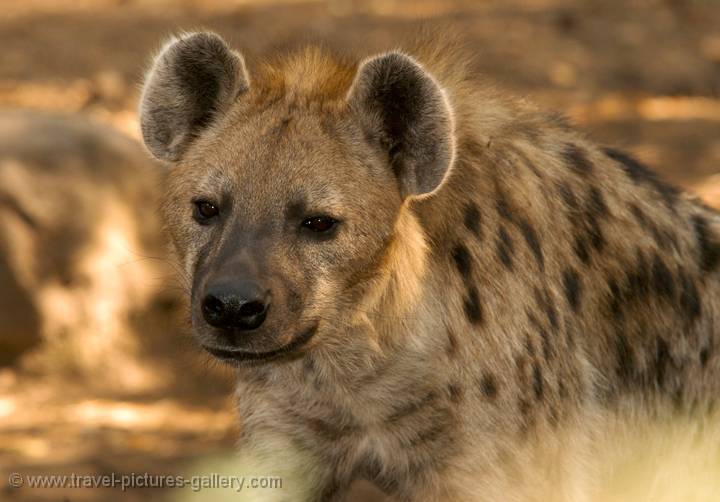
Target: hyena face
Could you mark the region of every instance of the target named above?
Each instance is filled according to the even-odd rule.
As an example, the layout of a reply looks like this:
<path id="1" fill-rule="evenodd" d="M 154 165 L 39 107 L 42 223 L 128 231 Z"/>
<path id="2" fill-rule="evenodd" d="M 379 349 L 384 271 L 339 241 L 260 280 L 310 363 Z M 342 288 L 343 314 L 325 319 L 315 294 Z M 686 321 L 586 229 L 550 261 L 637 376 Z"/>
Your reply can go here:
<path id="1" fill-rule="evenodd" d="M 230 347 L 251 353 L 268 354 L 296 345 L 312 335 L 322 319 L 336 319 L 335 309 L 347 302 L 358 282 L 358 272 L 374 269 L 393 230 L 393 224 L 402 200 L 379 156 L 355 140 L 360 133 L 349 120 L 331 119 L 322 125 L 317 111 L 289 111 L 285 104 L 277 104 L 258 112 L 244 105 L 225 120 L 209 141 L 199 141 L 188 149 L 187 156 L 177 167 L 177 175 L 171 177 L 165 209 L 170 231 L 192 281 L 192 319 L 195 330 L 206 347 Z"/>
<path id="2" fill-rule="evenodd" d="M 267 359 L 297 351 L 312 338 L 322 344 L 323 332 L 338 327 L 338 319 L 360 299 L 383 261 L 385 251 L 395 235 L 395 224 L 406 197 L 431 192 L 440 184 L 453 156 L 452 121 L 445 97 L 434 81 L 412 59 L 396 53 L 369 60 L 357 71 L 308 53 L 280 69 L 265 68 L 251 84 L 241 57 L 212 34 L 192 34 L 171 42 L 159 54 L 144 86 L 140 122 L 146 144 L 154 155 L 173 164 L 168 180 L 163 213 L 175 247 L 188 276 L 192 278 L 191 303 L 193 326 L 201 344 L 211 353 L 224 359 L 245 360 Z"/>

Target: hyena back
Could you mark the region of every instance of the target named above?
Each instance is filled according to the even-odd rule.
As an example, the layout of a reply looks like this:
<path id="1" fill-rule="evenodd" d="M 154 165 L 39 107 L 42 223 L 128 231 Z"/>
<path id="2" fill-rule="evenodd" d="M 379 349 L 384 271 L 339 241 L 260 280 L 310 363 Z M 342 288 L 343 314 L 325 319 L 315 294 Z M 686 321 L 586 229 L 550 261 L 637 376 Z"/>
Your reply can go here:
<path id="1" fill-rule="evenodd" d="M 359 62 L 308 49 L 261 66 L 249 77 L 243 58 L 212 33 L 183 34 L 163 47 L 148 75 L 140 104 L 142 133 L 149 151 L 168 164 L 164 217 L 175 249 L 191 284 L 191 318 L 198 341 L 210 354 L 237 365 L 242 447 L 255 474 L 262 465 L 289 476 L 284 486 L 292 500 L 340 500 L 353 480 L 366 479 L 397 500 L 583 500 L 593 489 L 593 460 L 601 434 L 619 417 L 705 416 L 712 411 L 720 380 L 715 324 L 720 258 L 720 226 L 715 212 L 663 182 L 629 156 L 591 143 L 560 120 L 492 91 L 451 50 L 426 48 L 412 54 L 392 52 Z"/>

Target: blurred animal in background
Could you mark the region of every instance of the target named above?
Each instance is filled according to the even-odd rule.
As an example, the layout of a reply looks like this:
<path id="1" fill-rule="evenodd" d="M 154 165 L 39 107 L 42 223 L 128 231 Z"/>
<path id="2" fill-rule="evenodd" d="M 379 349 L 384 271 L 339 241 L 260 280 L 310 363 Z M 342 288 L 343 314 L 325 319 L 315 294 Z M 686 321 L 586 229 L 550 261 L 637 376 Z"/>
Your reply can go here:
<path id="1" fill-rule="evenodd" d="M 148 331 L 148 311 L 177 295 L 175 291 L 162 290 L 167 273 L 156 205 L 157 177 L 149 159 L 136 142 L 105 126 L 82 118 L 25 111 L 6 111 L 0 114 L 0 279 L 0 352 L 3 364 L 21 362 L 26 368 L 81 376 L 93 384 L 120 390 L 150 389 L 162 375 L 146 371 L 139 359 L 144 341 L 137 334 L 139 323 Z"/>
<path id="2" fill-rule="evenodd" d="M 590 142 L 559 118 L 499 94 L 466 68 L 468 59 L 459 47 L 431 44 L 410 53 L 391 52 L 358 62 L 310 49 L 270 62 L 250 73 L 242 57 L 213 33 L 182 34 L 163 47 L 147 77 L 141 101 L 141 127 L 148 150 L 168 164 L 163 213 L 183 271 L 191 280 L 191 317 L 197 340 L 209 353 L 238 367 L 239 412 L 242 425 L 240 473 L 280 474 L 284 490 L 243 495 L 272 500 L 342 500 L 355 480 L 368 480 L 398 500 L 585 500 L 615 472 L 606 454 L 631 456 L 647 447 L 620 452 L 607 438 L 630 445 L 645 432 L 694 423 L 712 425 L 713 407 L 720 394 L 720 338 L 717 332 L 720 292 L 720 219 L 718 214 L 666 184 L 632 158 Z M 718 480 L 710 475 L 706 484 L 676 484 L 682 499 L 691 499 Z M 717 467 L 718 432 L 707 429 L 710 471 Z M 652 473 L 643 496 L 628 490 L 639 501 L 658 488 Z"/>

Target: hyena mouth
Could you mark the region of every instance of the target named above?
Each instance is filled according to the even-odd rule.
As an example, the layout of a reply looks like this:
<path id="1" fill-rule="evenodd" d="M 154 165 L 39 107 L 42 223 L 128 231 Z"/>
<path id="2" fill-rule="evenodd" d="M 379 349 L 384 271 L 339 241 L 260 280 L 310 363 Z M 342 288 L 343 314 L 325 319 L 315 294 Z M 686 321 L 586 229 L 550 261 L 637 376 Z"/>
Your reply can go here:
<path id="1" fill-rule="evenodd" d="M 228 362 L 255 361 L 266 361 L 286 356 L 292 355 L 306 344 L 315 334 L 318 328 L 318 322 L 287 344 L 276 349 L 268 351 L 260 352 L 240 350 L 230 350 L 213 347 L 202 344 L 203 349 L 215 357 Z"/>

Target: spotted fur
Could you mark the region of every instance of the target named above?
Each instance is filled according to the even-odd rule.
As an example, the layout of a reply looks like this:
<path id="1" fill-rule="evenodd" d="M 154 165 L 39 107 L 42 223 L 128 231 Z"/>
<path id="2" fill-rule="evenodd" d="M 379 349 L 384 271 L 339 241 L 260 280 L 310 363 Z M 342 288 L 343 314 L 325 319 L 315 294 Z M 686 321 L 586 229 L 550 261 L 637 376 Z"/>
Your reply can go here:
<path id="1" fill-rule="evenodd" d="M 626 154 L 596 145 L 553 117 L 497 93 L 469 70 L 463 51 L 451 46 L 429 46 L 355 62 L 310 48 L 247 72 L 242 58 L 212 34 L 183 35 L 161 52 L 144 88 L 141 121 L 150 151 L 170 163 L 164 212 L 171 238 L 192 284 L 193 324 L 201 344 L 223 343 L 239 352 L 256 354 L 294 342 L 302 331 L 311 341 L 267 361 L 234 361 L 238 367 L 238 408 L 243 430 L 242 451 L 262 450 L 264 467 L 275 446 L 278 464 L 285 462 L 282 444 L 292 445 L 292 464 L 283 469 L 297 483 L 296 500 L 340 500 L 354 480 L 367 479 L 396 500 L 585 500 L 593 487 L 591 463 L 606 425 L 631 417 L 694 416 L 717 399 L 720 384 L 717 329 L 720 252 L 720 217 L 668 184 Z M 205 326 L 196 311 L 197 298 L 211 274 L 239 274 L 272 278 L 273 303 L 267 329 L 221 336 Z M 288 223 L 317 208 L 336 213 L 343 221 L 336 234 L 310 242 Z M 192 198 L 215 196 L 226 219 L 211 229 L 199 229 L 189 216 Z"/>

